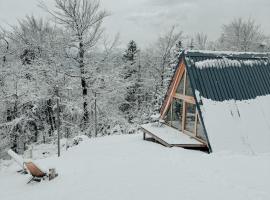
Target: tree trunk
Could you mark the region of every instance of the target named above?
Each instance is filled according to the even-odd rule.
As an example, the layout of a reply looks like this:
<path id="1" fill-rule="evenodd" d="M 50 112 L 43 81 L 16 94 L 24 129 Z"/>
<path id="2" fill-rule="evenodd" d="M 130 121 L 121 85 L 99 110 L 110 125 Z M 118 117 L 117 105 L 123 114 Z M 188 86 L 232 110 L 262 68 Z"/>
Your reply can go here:
<path id="1" fill-rule="evenodd" d="M 47 105 L 47 108 L 48 116 L 47 114 L 48 118 L 48 120 L 50 124 L 51 127 L 49 131 L 49 136 L 52 136 L 52 132 L 54 132 L 54 120 L 53 115 L 54 117 L 52 106 L 52 101 L 51 99 L 47 100 L 46 104 L 47 103 L 46 107 Z"/>
<path id="2" fill-rule="evenodd" d="M 162 73 L 161 78 L 161 88 L 163 88 L 164 84 L 164 75 Z"/>
<path id="3" fill-rule="evenodd" d="M 88 106 L 87 99 L 87 95 L 88 91 L 87 90 L 87 86 L 85 74 L 85 69 L 84 56 L 85 50 L 84 52 L 84 47 L 82 39 L 82 37 L 80 37 L 79 40 L 79 66 L 81 74 L 81 84 L 82 88 L 83 104 L 83 110 L 84 112 L 83 117 L 83 121 L 84 129 L 89 120 L 89 114 L 87 106 Z"/>

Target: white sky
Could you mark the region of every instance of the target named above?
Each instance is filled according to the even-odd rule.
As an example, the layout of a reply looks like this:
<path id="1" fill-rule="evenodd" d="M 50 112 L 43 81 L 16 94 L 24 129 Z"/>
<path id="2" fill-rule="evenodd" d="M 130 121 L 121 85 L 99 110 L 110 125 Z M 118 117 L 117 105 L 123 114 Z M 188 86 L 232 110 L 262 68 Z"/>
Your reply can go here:
<path id="1" fill-rule="evenodd" d="M 101 0 L 102 6 L 108 10 L 111 14 L 105 21 L 105 25 L 108 35 L 113 35 L 119 31 L 121 35 L 121 42 L 126 43 L 132 39 L 138 42 L 139 46 L 145 46 L 152 42 L 160 35 L 168 30 L 171 25 L 176 24 L 179 30 L 183 30 L 187 34 L 193 34 L 197 32 L 204 32 L 208 35 L 210 40 L 215 40 L 220 35 L 222 24 L 227 23 L 236 17 L 253 18 L 260 24 L 264 33 L 270 35 L 270 0 Z M 44 11 L 37 7 L 38 0 L 0 0 L 0 25 L 5 26 L 8 24 L 16 24 L 16 20 L 31 14 L 39 16 L 45 16 Z M 49 7 L 53 8 L 54 0 L 44 0 Z"/>

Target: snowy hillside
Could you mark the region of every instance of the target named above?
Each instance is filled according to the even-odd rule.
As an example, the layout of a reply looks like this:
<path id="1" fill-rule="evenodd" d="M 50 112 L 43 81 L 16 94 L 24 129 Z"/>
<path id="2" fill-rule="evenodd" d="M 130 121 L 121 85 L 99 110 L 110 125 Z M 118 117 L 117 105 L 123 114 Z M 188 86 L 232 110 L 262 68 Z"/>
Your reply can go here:
<path id="1" fill-rule="evenodd" d="M 189 200 L 196 199 L 208 199 L 215 200 L 230 199 L 245 200 L 249 199 L 266 200 L 270 199 L 269 184 L 270 186 L 270 154 L 245 155 L 226 153 L 227 152 L 208 154 L 198 151 L 187 150 L 179 148 L 166 148 L 160 145 L 142 140 L 142 134 L 131 135 L 111 136 L 87 140 L 63 153 L 60 158 L 53 156 L 36 161 L 44 167 L 55 167 L 60 176 L 51 181 L 44 181 L 37 183 L 25 184 L 29 179 L 29 175 L 22 175 L 17 173 L 18 166 L 12 161 L 0 161 L 0 200 L 7 200 L 23 199 L 32 200 L 46 200 L 50 199 L 65 200 L 83 200 L 87 199 L 100 200 L 125 200 L 129 199 L 140 200 L 153 199 L 158 200 L 171 199 L 185 199 Z"/>

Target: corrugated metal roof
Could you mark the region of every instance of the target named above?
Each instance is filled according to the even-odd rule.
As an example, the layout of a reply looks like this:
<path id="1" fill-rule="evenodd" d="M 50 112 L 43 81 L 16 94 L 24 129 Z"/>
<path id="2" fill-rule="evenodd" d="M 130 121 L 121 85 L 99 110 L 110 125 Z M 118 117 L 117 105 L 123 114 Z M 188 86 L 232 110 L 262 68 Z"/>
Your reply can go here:
<path id="1" fill-rule="evenodd" d="M 236 100 L 244 100 L 253 99 L 258 96 L 262 96 L 270 94 L 270 64 L 268 54 L 248 53 L 218 52 L 202 52 L 193 51 L 189 52 L 185 52 L 185 58 L 187 66 L 187 70 L 194 90 L 198 90 L 203 97 L 217 101 L 221 101 L 233 99 Z"/>

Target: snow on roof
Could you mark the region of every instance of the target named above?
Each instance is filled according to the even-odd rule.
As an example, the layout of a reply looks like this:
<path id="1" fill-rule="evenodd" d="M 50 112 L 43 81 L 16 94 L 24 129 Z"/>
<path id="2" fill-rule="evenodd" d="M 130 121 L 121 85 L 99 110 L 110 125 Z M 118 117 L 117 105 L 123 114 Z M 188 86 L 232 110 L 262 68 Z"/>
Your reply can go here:
<path id="1" fill-rule="evenodd" d="M 240 152 L 252 154 L 270 152 L 270 95 L 263 96 L 250 100 L 238 101 L 232 100 L 220 102 L 215 101 L 204 98 L 202 98 L 203 105 L 201 105 L 202 114 L 210 143 L 214 152 L 221 151 L 227 151 Z"/>
<path id="2" fill-rule="evenodd" d="M 228 67 L 238 67 L 247 66 L 251 67 L 259 65 L 258 64 L 258 60 L 241 60 L 231 59 L 224 57 L 221 59 L 208 59 L 196 62 L 195 61 L 195 66 L 198 68 L 202 69 L 203 68 L 215 67 L 219 68 Z M 264 62 L 264 64 L 267 64 L 267 62 Z"/>
<path id="3" fill-rule="evenodd" d="M 253 57 L 251 58 L 258 57 L 268 57 L 270 56 L 270 52 L 244 52 L 226 51 L 219 51 L 201 50 L 185 50 L 185 55 L 201 55 L 199 56 L 205 55 L 210 56 L 208 55 L 217 56 L 235 57 L 243 57 L 241 56 L 248 57 Z"/>
<path id="4" fill-rule="evenodd" d="M 185 58 L 187 62 L 187 71 L 194 89 L 199 91 L 203 97 L 214 100 L 218 101 L 231 100 L 229 99 L 242 100 L 253 99 L 258 96 L 262 96 L 270 94 L 269 79 L 270 81 L 270 62 L 268 58 L 251 58 L 247 57 L 243 58 L 229 57 L 214 57 L 208 56 L 203 54 L 203 56 L 195 57 L 197 56 L 192 57 L 186 56 Z"/>

